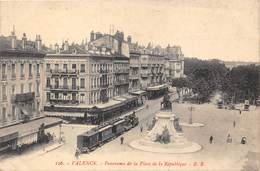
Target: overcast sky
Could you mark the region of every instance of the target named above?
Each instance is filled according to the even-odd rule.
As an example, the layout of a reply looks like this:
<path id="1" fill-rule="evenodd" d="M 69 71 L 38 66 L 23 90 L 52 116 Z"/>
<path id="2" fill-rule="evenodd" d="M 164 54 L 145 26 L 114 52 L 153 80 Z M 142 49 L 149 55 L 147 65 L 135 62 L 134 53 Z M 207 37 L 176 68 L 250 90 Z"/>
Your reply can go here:
<path id="1" fill-rule="evenodd" d="M 36 34 L 40 34 L 43 40 L 46 45 L 53 44 L 67 39 L 71 42 L 80 42 L 85 38 L 89 38 L 89 34 L 91 30 L 109 33 L 109 29 L 111 24 L 115 25 L 115 29 L 123 30 L 126 36 L 131 34 L 133 41 L 137 41 L 141 44 L 146 44 L 151 41 L 154 45 L 159 44 L 164 47 L 168 44 L 181 46 L 184 54 L 189 57 L 198 57 L 202 59 L 207 59 L 218 58 L 224 60 L 259 61 L 260 36 L 259 31 L 260 9 L 259 0 L 119 0 L 88 0 L 86 1 L 51 1 L 37 2 L 33 1 L 21 2 L 0 2 L 0 34 L 9 35 L 13 25 L 15 26 L 17 36 L 21 38 L 23 32 L 27 32 L 27 37 L 34 40 Z"/>

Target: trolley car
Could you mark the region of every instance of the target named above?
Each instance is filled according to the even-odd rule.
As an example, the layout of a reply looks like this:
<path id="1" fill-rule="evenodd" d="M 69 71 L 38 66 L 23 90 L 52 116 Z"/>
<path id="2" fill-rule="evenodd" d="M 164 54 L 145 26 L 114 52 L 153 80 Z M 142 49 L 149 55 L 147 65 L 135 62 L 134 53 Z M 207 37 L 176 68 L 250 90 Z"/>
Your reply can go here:
<path id="1" fill-rule="evenodd" d="M 81 152 L 82 153 L 89 153 L 89 152 L 94 150 L 98 147 L 103 145 L 105 143 L 115 138 L 134 127 L 138 125 L 139 122 L 138 117 L 136 117 L 134 113 L 121 118 L 119 118 L 109 123 L 99 126 L 77 136 L 77 147 Z"/>

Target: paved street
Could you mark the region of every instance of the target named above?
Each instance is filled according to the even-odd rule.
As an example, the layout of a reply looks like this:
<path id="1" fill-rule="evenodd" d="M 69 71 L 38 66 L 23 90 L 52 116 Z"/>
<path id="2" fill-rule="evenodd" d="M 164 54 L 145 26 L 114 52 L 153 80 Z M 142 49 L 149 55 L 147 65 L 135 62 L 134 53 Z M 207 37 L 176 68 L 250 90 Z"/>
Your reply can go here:
<path id="1" fill-rule="evenodd" d="M 217 109 L 215 105 L 211 104 L 195 105 L 191 105 L 196 109 L 193 112 L 193 122 L 205 123 L 204 127 L 197 128 L 191 127 L 183 127 L 185 135 L 189 140 L 196 142 L 202 145 L 203 149 L 198 152 L 190 154 L 157 154 L 135 150 L 128 146 L 128 143 L 135 139 L 141 138 L 146 135 L 146 123 L 151 121 L 155 113 L 159 110 L 161 98 L 156 100 L 147 101 L 149 108 L 141 110 L 136 113 L 140 120 L 140 125 L 121 136 L 124 136 L 124 144 L 120 146 L 120 137 L 113 140 L 89 154 L 82 154 L 77 163 L 74 156 L 76 145 L 76 137 L 79 133 L 84 132 L 87 128 L 76 126 L 64 125 L 62 129 L 65 135 L 66 143 L 55 150 L 40 156 L 32 158 L 33 153 L 5 160 L 4 164 L 10 168 L 18 170 L 25 170 L 32 167 L 36 170 L 44 170 L 38 163 L 46 163 L 46 169 L 53 170 L 104 170 L 116 169 L 117 170 L 130 170 L 138 167 L 139 170 L 215 170 L 240 170 L 245 161 L 245 156 L 248 151 L 253 151 L 260 152 L 256 147 L 257 142 L 259 145 L 259 129 L 252 129 L 250 125 L 260 125 L 259 109 L 247 112 L 243 112 L 240 116 L 238 111 L 234 111 L 222 109 Z M 191 104 L 174 104 L 174 113 L 184 122 L 188 122 L 189 116 L 188 108 Z M 241 145 L 240 143 L 242 136 L 246 136 L 249 144 Z M 226 143 L 227 134 L 230 134 L 233 140 L 231 144 Z M 209 145 L 209 138 L 212 134 L 214 138 L 213 143 Z M 129 162 L 138 163 L 137 166 L 131 165 L 124 165 Z M 141 124 L 145 129 L 141 134 L 140 129 Z M 153 162 L 158 164 L 154 166 L 149 165 Z M 237 122 L 235 128 L 233 126 L 233 121 Z M 92 166 L 90 161 L 97 162 Z M 158 166 L 159 161 L 164 165 Z"/>

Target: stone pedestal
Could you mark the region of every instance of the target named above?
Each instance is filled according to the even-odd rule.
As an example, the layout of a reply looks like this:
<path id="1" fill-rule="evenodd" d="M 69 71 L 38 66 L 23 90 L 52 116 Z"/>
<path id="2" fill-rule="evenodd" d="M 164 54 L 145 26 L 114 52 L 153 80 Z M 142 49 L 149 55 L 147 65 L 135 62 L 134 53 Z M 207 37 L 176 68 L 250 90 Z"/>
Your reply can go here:
<path id="1" fill-rule="evenodd" d="M 172 110 L 160 110 L 156 115 L 156 122 L 154 126 L 150 132 L 143 138 L 136 140 L 133 141 L 129 144 L 132 148 L 144 151 L 159 153 L 190 153 L 195 152 L 201 149 L 201 147 L 199 144 L 188 141 L 184 135 L 184 134 L 180 125 L 179 126 L 179 121 L 171 111 Z"/>

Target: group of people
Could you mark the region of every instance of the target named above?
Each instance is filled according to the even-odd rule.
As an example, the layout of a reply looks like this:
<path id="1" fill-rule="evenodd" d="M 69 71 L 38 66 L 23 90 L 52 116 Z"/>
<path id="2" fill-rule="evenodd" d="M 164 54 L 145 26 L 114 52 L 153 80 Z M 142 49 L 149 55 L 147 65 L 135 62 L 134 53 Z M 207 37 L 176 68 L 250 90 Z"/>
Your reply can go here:
<path id="1" fill-rule="evenodd" d="M 226 142 L 228 143 L 232 143 L 232 138 L 230 134 L 228 134 Z M 248 143 L 247 142 L 247 141 L 246 137 L 242 137 L 241 142 L 239 143 L 244 144 Z M 212 135 L 211 135 L 209 139 L 209 143 L 212 144 L 213 143 L 213 139 L 214 139 Z"/>

